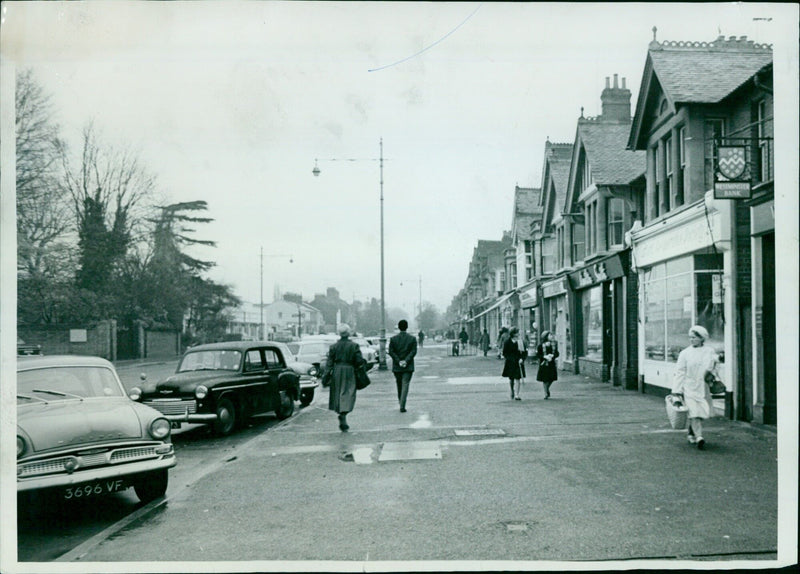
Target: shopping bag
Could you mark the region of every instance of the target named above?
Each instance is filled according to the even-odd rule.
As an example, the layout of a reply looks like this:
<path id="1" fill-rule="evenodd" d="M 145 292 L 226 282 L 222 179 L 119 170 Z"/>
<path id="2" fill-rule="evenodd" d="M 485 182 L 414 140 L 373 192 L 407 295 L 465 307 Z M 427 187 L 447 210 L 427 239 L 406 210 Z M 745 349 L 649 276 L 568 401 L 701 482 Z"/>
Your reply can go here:
<path id="1" fill-rule="evenodd" d="M 367 374 L 366 370 L 364 366 L 360 366 L 355 368 L 356 386 L 357 390 L 362 390 L 368 386 L 371 382 Z"/>
<path id="2" fill-rule="evenodd" d="M 682 398 L 671 394 L 665 397 L 666 412 L 671 426 L 674 429 L 686 429 L 688 422 L 688 409 L 683 403 Z"/>

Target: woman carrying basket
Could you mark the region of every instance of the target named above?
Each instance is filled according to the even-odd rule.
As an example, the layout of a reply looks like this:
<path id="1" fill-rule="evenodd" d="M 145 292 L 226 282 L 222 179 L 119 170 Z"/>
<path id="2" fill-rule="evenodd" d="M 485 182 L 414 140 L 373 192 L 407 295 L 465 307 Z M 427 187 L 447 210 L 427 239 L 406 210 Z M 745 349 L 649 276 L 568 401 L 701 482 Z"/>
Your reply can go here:
<path id="1" fill-rule="evenodd" d="M 718 360 L 717 352 L 712 348 L 704 345 L 709 336 L 708 331 L 700 325 L 694 325 L 689 331 L 690 346 L 682 350 L 678 357 L 671 394 L 682 396 L 684 403 L 688 409 L 689 425 L 687 433 L 687 439 L 690 444 L 696 444 L 698 449 L 704 449 L 705 443 L 702 432 L 702 420 L 710 417 L 712 412 L 711 394 L 706 381 L 707 373 L 715 373 Z"/>

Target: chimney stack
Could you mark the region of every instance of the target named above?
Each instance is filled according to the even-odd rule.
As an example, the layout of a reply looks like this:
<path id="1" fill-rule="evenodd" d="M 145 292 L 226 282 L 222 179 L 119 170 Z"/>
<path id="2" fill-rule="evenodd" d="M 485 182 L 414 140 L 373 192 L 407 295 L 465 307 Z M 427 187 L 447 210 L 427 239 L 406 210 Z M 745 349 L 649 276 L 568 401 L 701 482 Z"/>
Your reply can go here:
<path id="1" fill-rule="evenodd" d="M 609 78 L 606 76 L 606 87 L 601 94 L 602 110 L 602 119 L 618 121 L 630 121 L 631 117 L 631 93 L 626 87 L 626 79 L 622 77 L 622 85 L 620 88 L 618 74 L 613 74 L 613 87 L 609 87 Z"/>

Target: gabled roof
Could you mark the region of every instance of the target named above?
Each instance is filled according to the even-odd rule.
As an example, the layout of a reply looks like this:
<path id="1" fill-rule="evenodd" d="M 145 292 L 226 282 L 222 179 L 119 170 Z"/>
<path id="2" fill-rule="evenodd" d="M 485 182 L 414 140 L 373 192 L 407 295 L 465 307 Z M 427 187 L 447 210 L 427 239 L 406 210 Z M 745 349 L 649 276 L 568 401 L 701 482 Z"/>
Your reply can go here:
<path id="1" fill-rule="evenodd" d="M 623 185 L 631 182 L 643 174 L 646 168 L 646 156 L 644 151 L 632 151 L 625 149 L 630 130 L 631 122 L 611 122 L 588 119 L 579 119 L 576 145 L 582 145 L 586 153 L 595 183 L 599 185 Z"/>
<path id="2" fill-rule="evenodd" d="M 658 43 L 655 39 L 650 43 L 628 143 L 631 150 L 642 147 L 642 130 L 649 102 L 662 91 L 674 110 L 678 105 L 693 103 L 719 103 L 761 70 L 772 63 L 772 49 L 770 45 L 753 43 L 744 36 L 739 38 L 719 36 L 714 42 L 683 42 L 667 41 Z"/>
<path id="3" fill-rule="evenodd" d="M 543 177 L 541 191 L 542 197 L 540 204 L 542 208 L 541 221 L 541 229 L 546 230 L 551 221 L 559 218 L 564 206 L 571 162 L 573 143 L 553 143 L 546 141 L 545 146 Z"/>
<path id="4" fill-rule="evenodd" d="M 539 204 L 541 193 L 541 188 L 524 188 L 516 187 L 515 191 L 514 206 L 514 210 L 512 214 L 512 238 L 526 239 L 530 239 L 530 225 L 536 216 L 540 216 L 542 209 Z"/>

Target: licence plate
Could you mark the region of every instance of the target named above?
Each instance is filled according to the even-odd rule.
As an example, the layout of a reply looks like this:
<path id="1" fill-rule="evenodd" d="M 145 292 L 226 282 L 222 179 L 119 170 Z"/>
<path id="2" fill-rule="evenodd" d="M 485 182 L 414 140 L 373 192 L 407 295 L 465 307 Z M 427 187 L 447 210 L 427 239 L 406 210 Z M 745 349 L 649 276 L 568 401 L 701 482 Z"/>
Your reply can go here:
<path id="1" fill-rule="evenodd" d="M 65 488 L 63 492 L 63 498 L 68 500 L 93 497 L 116 492 L 127 489 L 124 479 L 108 479 L 85 483 Z"/>

